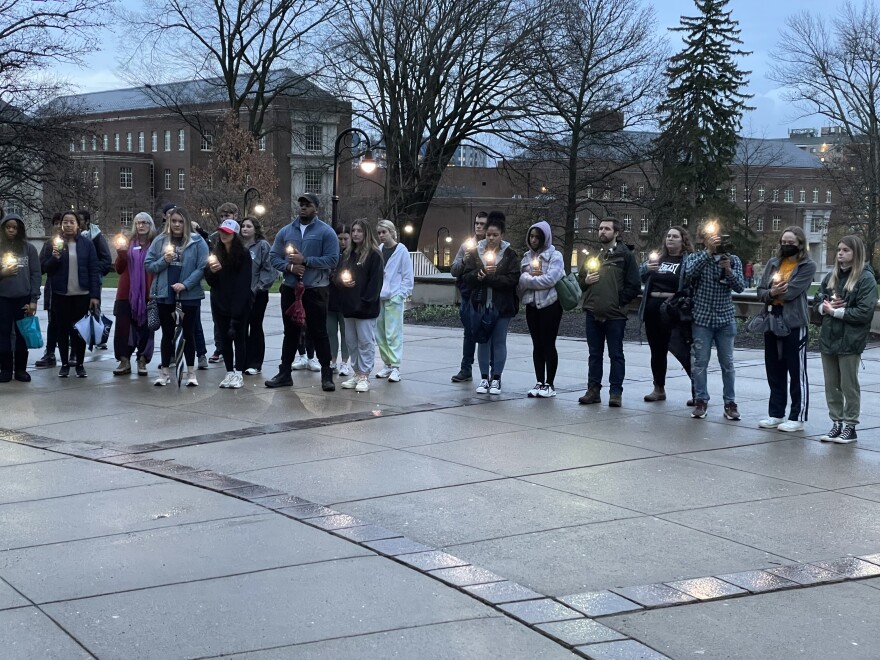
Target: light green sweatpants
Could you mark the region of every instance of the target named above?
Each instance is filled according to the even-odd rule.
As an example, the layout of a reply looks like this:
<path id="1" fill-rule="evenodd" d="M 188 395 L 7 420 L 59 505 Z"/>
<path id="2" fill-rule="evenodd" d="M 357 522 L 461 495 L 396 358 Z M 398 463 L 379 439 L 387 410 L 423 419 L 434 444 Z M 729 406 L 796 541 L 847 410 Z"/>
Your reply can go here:
<path id="1" fill-rule="evenodd" d="M 380 315 L 377 320 L 377 340 L 380 356 L 386 366 L 399 368 L 401 364 L 403 348 L 403 329 L 404 299 L 400 296 L 395 296 L 390 299 L 381 301 Z"/>
<path id="2" fill-rule="evenodd" d="M 826 400 L 830 417 L 832 421 L 855 425 L 859 423 L 860 405 L 860 388 L 858 380 L 858 371 L 861 358 L 860 354 L 836 355 L 821 353 L 824 376 Z"/>

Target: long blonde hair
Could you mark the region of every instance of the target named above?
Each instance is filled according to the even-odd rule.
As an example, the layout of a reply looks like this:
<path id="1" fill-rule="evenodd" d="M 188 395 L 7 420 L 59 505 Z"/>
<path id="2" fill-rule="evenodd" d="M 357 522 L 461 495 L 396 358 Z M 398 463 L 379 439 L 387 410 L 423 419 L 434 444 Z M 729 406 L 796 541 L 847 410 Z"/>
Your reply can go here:
<path id="1" fill-rule="evenodd" d="M 853 254 L 852 269 L 847 280 L 844 285 L 844 291 L 851 293 L 860 278 L 865 266 L 866 260 L 866 252 L 864 244 L 861 238 L 855 235 L 848 235 L 841 238 L 837 244 L 844 244 L 852 250 Z M 828 289 L 833 292 L 841 281 L 841 268 L 839 262 L 835 261 L 835 265 L 828 283 Z"/>
<path id="2" fill-rule="evenodd" d="M 352 231 L 356 227 L 360 227 L 364 233 L 364 241 L 357 247 L 352 239 L 345 253 L 346 261 L 350 261 L 350 257 L 353 252 L 357 255 L 357 265 L 363 265 L 371 252 L 375 252 L 381 255 L 376 233 L 374 229 L 367 219 L 361 218 L 353 221 L 351 227 Z"/>
<path id="3" fill-rule="evenodd" d="M 168 235 L 170 241 L 172 237 L 171 232 L 171 220 L 172 216 L 176 215 L 180 216 L 183 221 L 183 226 L 182 245 L 186 246 L 190 241 L 192 233 L 192 229 L 191 222 L 189 218 L 189 213 L 183 207 L 174 207 L 168 214 L 163 231 L 163 233 Z"/>

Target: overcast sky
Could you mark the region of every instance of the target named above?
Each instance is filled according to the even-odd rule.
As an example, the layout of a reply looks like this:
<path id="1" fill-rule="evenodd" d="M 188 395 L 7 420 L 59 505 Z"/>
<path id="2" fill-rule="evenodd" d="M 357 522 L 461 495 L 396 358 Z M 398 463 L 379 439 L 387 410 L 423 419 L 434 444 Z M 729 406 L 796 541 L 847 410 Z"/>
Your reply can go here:
<path id="1" fill-rule="evenodd" d="M 752 71 L 748 92 L 754 95 L 750 103 L 756 109 L 745 116 L 743 124 L 744 134 L 760 137 L 786 137 L 789 128 L 809 127 L 819 128 L 822 122 L 820 118 L 799 118 L 799 113 L 783 100 L 776 84 L 768 80 L 766 76 L 770 63 L 770 53 L 787 18 L 792 12 L 804 10 L 825 16 L 841 4 L 841 0 L 799 0 L 795 2 L 779 2 L 775 0 L 731 0 L 729 6 L 740 25 L 744 50 L 754 52 L 741 63 L 742 68 Z M 115 62 L 119 48 L 125 47 L 113 42 L 115 38 L 109 31 L 104 39 L 105 50 L 90 57 L 84 69 L 63 69 L 77 92 L 98 91 L 126 86 L 114 73 Z M 679 16 L 694 14 L 693 0 L 656 0 L 654 4 L 661 29 L 679 24 Z M 678 34 L 672 33 L 673 50 L 678 50 Z M 139 0 L 122 0 L 127 4 L 139 5 Z"/>

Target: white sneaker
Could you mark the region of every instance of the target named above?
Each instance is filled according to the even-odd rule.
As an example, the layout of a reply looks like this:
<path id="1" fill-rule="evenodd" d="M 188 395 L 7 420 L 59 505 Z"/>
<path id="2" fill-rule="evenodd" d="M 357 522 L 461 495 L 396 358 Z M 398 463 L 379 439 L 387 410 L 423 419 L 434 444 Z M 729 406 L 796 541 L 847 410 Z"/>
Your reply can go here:
<path id="1" fill-rule="evenodd" d="M 481 379 L 479 386 L 475 389 L 477 393 L 484 394 L 488 393 L 489 387 L 489 381 L 485 379 Z"/>
<path id="2" fill-rule="evenodd" d="M 764 428 L 769 429 L 778 427 L 786 420 L 783 418 L 767 417 L 769 418 L 762 419 L 758 424 L 760 428 Z"/>
<path id="3" fill-rule="evenodd" d="M 492 395 L 497 395 L 501 393 L 501 387 L 499 379 L 492 379 L 489 389 L 488 393 Z"/>
<path id="4" fill-rule="evenodd" d="M 245 370 L 244 373 L 246 375 L 257 375 L 261 373 L 261 369 L 255 368 L 252 367 Z"/>
<path id="5" fill-rule="evenodd" d="M 340 363 L 338 372 L 340 376 L 348 377 L 352 377 L 354 374 L 353 370 L 350 364 L 346 363 Z"/>
<path id="6" fill-rule="evenodd" d="M 167 367 L 161 367 L 159 376 L 154 382 L 154 386 L 166 386 L 170 384 L 171 379 L 169 371 Z"/>
<path id="7" fill-rule="evenodd" d="M 384 368 L 375 374 L 375 378 L 388 378 L 391 374 L 394 368 L 386 366 Z"/>
<path id="8" fill-rule="evenodd" d="M 243 378 L 242 374 L 238 372 L 233 372 L 232 378 L 228 387 L 232 389 L 240 389 L 243 385 Z"/>
<path id="9" fill-rule="evenodd" d="M 538 382 L 528 391 L 527 396 L 530 398 L 535 398 L 539 396 L 539 393 L 544 384 Z"/>
<path id="10" fill-rule="evenodd" d="M 318 372 L 322 369 L 321 368 L 320 362 L 317 357 L 307 360 L 308 367 L 309 371 Z"/>
<path id="11" fill-rule="evenodd" d="M 787 432 L 796 432 L 804 430 L 804 423 L 802 422 L 789 420 L 782 423 L 777 426 L 777 430 Z"/>
<path id="12" fill-rule="evenodd" d="M 359 377 L 356 385 L 354 389 L 358 392 L 369 392 L 369 383 L 368 376 L 362 376 L 364 377 Z"/>
<path id="13" fill-rule="evenodd" d="M 235 375 L 235 373 L 231 371 L 226 373 L 226 375 L 219 385 L 219 388 L 229 388 Z"/>
<path id="14" fill-rule="evenodd" d="M 348 380 L 342 382 L 340 386 L 344 389 L 355 389 L 358 384 L 359 380 L 360 380 L 358 376 L 354 376 Z"/>
<path id="15" fill-rule="evenodd" d="M 185 382 L 186 387 L 196 387 L 199 385 L 195 371 L 191 368 L 187 368 L 186 379 L 186 384 Z"/>
<path id="16" fill-rule="evenodd" d="M 388 377 L 389 382 L 400 382 L 401 378 L 400 375 L 399 368 L 393 367 Z"/>
<path id="17" fill-rule="evenodd" d="M 292 365 L 292 370 L 306 370 L 309 366 L 309 362 L 308 358 L 304 355 L 297 355 Z"/>
<path id="18" fill-rule="evenodd" d="M 539 389 L 538 396 L 542 398 L 551 398 L 557 396 L 555 389 L 549 384 L 545 384 Z"/>

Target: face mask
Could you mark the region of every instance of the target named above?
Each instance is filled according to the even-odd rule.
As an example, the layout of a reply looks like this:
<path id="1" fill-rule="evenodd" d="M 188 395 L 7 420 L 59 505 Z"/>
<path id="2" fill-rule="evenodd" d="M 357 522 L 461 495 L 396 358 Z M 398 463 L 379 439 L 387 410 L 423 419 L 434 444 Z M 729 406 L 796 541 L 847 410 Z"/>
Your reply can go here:
<path id="1" fill-rule="evenodd" d="M 782 245 L 780 251 L 781 255 L 785 258 L 791 257 L 796 255 L 799 251 L 798 246 L 794 245 Z"/>

